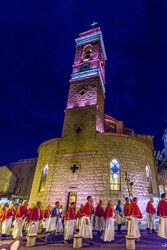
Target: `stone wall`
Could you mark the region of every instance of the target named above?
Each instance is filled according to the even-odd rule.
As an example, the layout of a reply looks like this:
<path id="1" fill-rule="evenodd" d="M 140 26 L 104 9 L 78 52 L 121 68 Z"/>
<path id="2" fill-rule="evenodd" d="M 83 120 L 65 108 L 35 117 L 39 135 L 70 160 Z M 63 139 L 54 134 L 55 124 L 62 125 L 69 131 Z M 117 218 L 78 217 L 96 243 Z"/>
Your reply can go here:
<path id="1" fill-rule="evenodd" d="M 14 198 L 29 199 L 30 194 L 33 180 L 34 175 L 36 167 L 37 159 L 38 158 L 31 158 L 29 159 L 22 159 L 17 162 L 9 163 L 7 166 L 15 175 L 17 178 L 16 184 L 14 190 L 13 195 L 12 197 Z"/>
<path id="2" fill-rule="evenodd" d="M 68 192 L 72 191 L 77 193 L 77 207 L 79 207 L 81 203 L 85 203 L 87 195 L 92 195 L 94 200 L 94 205 L 96 205 L 99 199 L 103 200 L 105 207 L 109 199 L 113 199 L 115 204 L 118 199 L 124 200 L 123 195 L 127 196 L 128 195 L 126 183 L 124 179 L 126 170 L 130 179 L 134 182 L 133 191 L 135 196 L 137 196 L 139 200 L 139 205 L 143 213 L 145 210 L 146 204 L 148 200 L 152 195 L 157 196 L 158 194 L 154 157 L 153 150 L 143 142 L 137 140 L 136 138 L 125 135 L 100 133 L 96 135 L 95 144 L 96 145 L 95 150 L 84 152 L 72 152 L 60 153 L 59 149 L 62 142 L 60 139 L 51 141 L 40 146 L 38 161 L 33 183 L 30 200 L 31 203 L 41 200 L 43 204 L 47 204 L 54 205 L 55 201 L 59 200 L 61 204 L 65 207 L 67 203 Z M 110 191 L 110 163 L 113 158 L 115 158 L 119 161 L 121 168 L 121 191 Z M 45 191 L 38 193 L 42 169 L 46 163 L 49 165 L 49 169 Z M 149 165 L 151 169 L 153 192 L 152 194 L 148 193 L 146 174 L 146 165 Z M 80 169 L 74 175 L 70 169 L 70 168 L 75 162 Z M 75 147 L 75 145 L 67 140 L 64 145 L 66 145 L 67 152 L 70 147 Z"/>

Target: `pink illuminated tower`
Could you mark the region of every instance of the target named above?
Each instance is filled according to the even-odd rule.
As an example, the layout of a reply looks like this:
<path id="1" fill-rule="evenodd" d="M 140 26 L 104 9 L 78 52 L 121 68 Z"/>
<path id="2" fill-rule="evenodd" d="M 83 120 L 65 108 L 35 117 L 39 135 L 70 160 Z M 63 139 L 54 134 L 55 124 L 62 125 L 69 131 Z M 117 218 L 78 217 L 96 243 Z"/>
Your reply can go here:
<path id="1" fill-rule="evenodd" d="M 62 138 L 66 138 L 72 134 L 81 134 L 87 137 L 95 135 L 98 132 L 104 132 L 104 109 L 105 87 L 105 68 L 106 54 L 103 40 L 102 33 L 99 27 L 79 34 L 79 38 L 75 39 L 76 43 L 76 50 L 74 62 L 73 69 L 70 82 L 70 87 L 63 129 Z"/>

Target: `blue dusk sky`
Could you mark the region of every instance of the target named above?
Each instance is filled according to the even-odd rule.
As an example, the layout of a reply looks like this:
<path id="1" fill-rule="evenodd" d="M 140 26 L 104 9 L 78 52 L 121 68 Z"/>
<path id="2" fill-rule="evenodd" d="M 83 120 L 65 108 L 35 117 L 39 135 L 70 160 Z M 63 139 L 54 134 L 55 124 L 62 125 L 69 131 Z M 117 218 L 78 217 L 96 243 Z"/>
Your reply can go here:
<path id="1" fill-rule="evenodd" d="M 135 133 L 155 135 L 154 144 L 156 150 L 163 148 L 162 135 L 167 124 L 167 21 L 167 0 L 110 0 L 106 1 L 96 0 L 83 1 L 73 0 L 1 0 L 0 5 L 0 106 L 0 166 L 19 160 L 19 159 L 37 157 L 37 148 L 44 141 L 53 138 L 60 137 L 62 129 L 69 87 L 69 83 L 75 51 L 75 39 L 80 33 L 90 29 L 90 25 L 93 21 L 97 21 L 102 30 L 107 57 L 106 68 L 106 89 L 105 112 L 119 120 L 123 120 L 126 127 L 133 128 Z"/>

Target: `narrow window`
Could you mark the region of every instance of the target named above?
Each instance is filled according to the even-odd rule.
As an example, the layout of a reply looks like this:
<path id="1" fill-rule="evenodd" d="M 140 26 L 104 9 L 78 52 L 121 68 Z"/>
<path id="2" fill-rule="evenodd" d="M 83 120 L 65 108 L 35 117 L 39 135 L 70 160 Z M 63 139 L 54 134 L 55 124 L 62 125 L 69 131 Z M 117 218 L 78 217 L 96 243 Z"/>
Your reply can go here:
<path id="1" fill-rule="evenodd" d="M 149 165 L 146 166 L 146 170 L 147 184 L 148 192 L 151 193 L 152 193 L 152 185 L 151 174 L 151 170 Z"/>
<path id="2" fill-rule="evenodd" d="M 39 192 L 45 191 L 46 179 L 47 179 L 48 171 L 48 164 L 47 164 L 43 167 L 42 171 L 40 183 L 39 190 Z"/>
<path id="3" fill-rule="evenodd" d="M 111 190 L 118 191 L 120 190 L 120 166 L 119 162 L 115 159 L 113 159 L 110 164 L 110 184 Z"/>

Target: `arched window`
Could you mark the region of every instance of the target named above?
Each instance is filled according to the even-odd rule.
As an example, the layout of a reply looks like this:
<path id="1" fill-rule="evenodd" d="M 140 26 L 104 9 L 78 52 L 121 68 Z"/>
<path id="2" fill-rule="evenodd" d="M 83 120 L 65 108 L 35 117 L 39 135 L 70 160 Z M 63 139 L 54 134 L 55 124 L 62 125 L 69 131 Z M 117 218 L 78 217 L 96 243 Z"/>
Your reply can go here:
<path id="1" fill-rule="evenodd" d="M 146 172 L 147 182 L 148 192 L 151 193 L 152 193 L 152 185 L 151 174 L 151 170 L 149 165 L 147 165 L 146 168 Z"/>
<path id="2" fill-rule="evenodd" d="M 91 46 L 87 46 L 84 50 L 83 60 L 84 58 L 84 60 L 87 59 L 91 58 L 91 53 L 92 49 Z"/>
<path id="3" fill-rule="evenodd" d="M 110 182 L 111 190 L 119 191 L 120 189 L 120 166 L 119 162 L 115 159 L 113 159 L 110 164 Z"/>
<path id="4" fill-rule="evenodd" d="M 40 183 L 39 190 L 39 192 L 45 191 L 46 179 L 47 179 L 48 171 L 48 164 L 47 164 L 43 167 L 42 171 Z"/>

